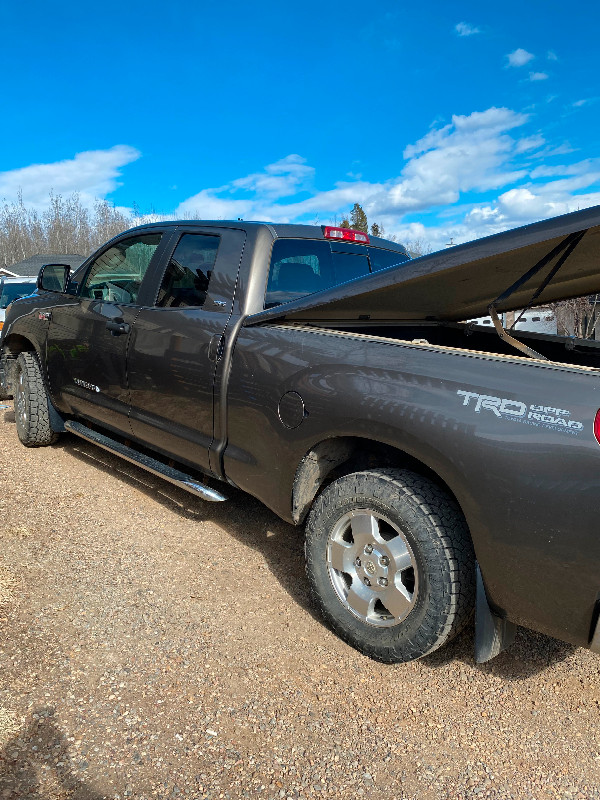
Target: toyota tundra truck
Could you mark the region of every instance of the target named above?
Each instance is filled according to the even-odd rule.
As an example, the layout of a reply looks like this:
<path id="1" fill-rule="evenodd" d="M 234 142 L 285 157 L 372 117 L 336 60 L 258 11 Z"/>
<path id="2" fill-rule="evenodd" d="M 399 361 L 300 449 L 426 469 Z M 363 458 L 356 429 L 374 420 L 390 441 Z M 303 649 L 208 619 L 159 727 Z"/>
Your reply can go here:
<path id="1" fill-rule="evenodd" d="M 286 521 L 306 528 L 306 569 L 314 601 L 327 623 L 347 642 L 378 661 L 400 662 L 422 657 L 449 641 L 475 613 L 475 656 L 485 662 L 509 645 L 519 624 L 600 653 L 600 541 L 598 515 L 600 491 L 600 343 L 506 328 L 501 313 L 600 292 L 600 206 L 412 259 L 401 245 L 346 228 L 237 221 L 160 222 L 137 227 L 112 239 L 72 274 L 66 265 L 48 264 L 40 271 L 37 294 L 11 304 L 0 339 L 0 397 L 14 397 L 17 436 L 26 447 L 52 445 L 64 432 L 83 438 L 211 502 L 225 501 L 229 484 L 252 494 Z M 465 321 L 490 315 L 492 326 Z"/>

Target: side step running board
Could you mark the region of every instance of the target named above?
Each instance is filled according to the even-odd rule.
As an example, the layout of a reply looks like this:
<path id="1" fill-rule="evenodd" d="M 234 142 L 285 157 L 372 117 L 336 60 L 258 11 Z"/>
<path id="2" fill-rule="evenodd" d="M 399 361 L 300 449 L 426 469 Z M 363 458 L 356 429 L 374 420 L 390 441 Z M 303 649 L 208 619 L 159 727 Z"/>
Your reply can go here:
<path id="1" fill-rule="evenodd" d="M 194 478 L 147 455 L 143 454 L 85 426 L 78 422 L 69 420 L 64 423 L 65 430 L 78 436 L 142 468 L 207 501 L 216 502 L 226 501 L 226 497 L 213 489 L 199 482 Z"/>

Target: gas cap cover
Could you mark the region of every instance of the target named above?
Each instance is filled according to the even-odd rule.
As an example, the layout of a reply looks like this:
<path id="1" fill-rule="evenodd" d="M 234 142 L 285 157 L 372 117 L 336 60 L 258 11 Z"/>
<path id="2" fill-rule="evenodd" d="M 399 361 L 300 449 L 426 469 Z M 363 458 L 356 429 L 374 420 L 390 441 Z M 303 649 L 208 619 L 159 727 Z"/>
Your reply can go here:
<path id="1" fill-rule="evenodd" d="M 305 414 L 305 409 L 303 399 L 297 392 L 289 391 L 282 396 L 279 402 L 278 413 L 280 421 L 286 428 L 291 429 L 297 428 L 303 421 Z"/>

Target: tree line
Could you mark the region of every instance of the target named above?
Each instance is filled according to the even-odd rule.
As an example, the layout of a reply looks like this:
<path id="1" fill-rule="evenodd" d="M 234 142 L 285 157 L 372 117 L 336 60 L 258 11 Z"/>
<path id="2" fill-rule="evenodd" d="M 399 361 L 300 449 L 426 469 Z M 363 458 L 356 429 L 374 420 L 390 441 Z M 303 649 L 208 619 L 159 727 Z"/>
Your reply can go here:
<path id="1" fill-rule="evenodd" d="M 47 209 L 41 212 L 26 206 L 21 197 L 11 203 L 4 203 L 0 208 L 0 263 L 9 268 L 13 264 L 38 254 L 77 254 L 88 256 L 107 240 L 130 227 L 134 222 L 129 215 L 117 209 L 105 200 L 97 200 L 91 211 L 83 205 L 78 194 L 73 194 L 66 198 L 51 192 Z"/>
<path id="2" fill-rule="evenodd" d="M 76 192 L 66 197 L 51 192 L 46 210 L 40 212 L 25 205 L 21 195 L 16 201 L 0 205 L 0 264 L 7 267 L 38 254 L 77 254 L 86 257 L 111 238 L 133 226 L 140 215 L 136 207 L 132 215 L 116 208 L 105 200 L 97 200 L 91 210 L 82 204 L 80 197 Z M 396 235 L 386 235 L 383 224 L 376 222 L 369 223 L 366 212 L 359 203 L 354 203 L 350 212 L 342 217 L 340 227 L 356 229 L 375 236 L 397 241 Z M 411 255 L 416 256 L 431 252 L 431 248 L 419 240 L 404 243 Z M 335 218 L 331 224 L 338 224 Z"/>

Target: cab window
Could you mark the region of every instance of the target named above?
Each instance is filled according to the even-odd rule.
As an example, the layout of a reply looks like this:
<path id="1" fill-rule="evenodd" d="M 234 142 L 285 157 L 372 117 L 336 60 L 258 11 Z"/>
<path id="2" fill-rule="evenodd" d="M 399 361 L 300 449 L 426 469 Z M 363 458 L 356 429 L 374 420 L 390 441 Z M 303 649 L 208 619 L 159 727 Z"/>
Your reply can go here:
<path id="1" fill-rule="evenodd" d="M 81 296 L 89 298 L 122 304 L 136 303 L 141 284 L 160 241 L 161 233 L 144 235 L 123 240 L 108 248 L 92 263 L 81 290 Z"/>
<path id="2" fill-rule="evenodd" d="M 319 292 L 380 270 L 388 268 L 409 260 L 409 256 L 405 252 L 385 250 L 352 243 L 302 239 L 279 239 L 274 242 L 273 246 L 264 307 L 269 308 Z"/>
<path id="3" fill-rule="evenodd" d="M 364 275 L 369 274 L 369 264 L 365 249 L 355 245 L 356 251 L 333 252 L 329 242 L 318 240 L 283 239 L 274 241 L 265 301 L 265 309 L 303 297 Z"/>

